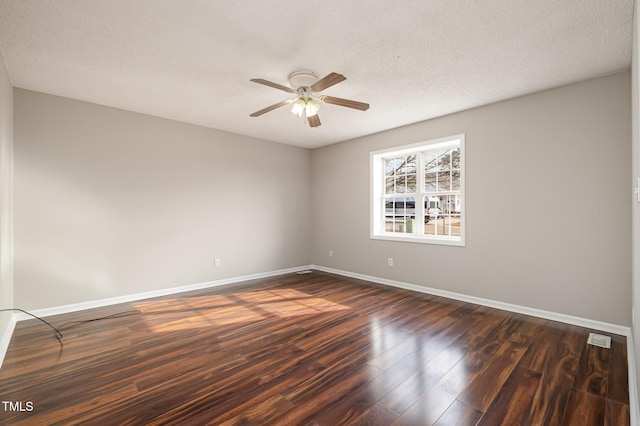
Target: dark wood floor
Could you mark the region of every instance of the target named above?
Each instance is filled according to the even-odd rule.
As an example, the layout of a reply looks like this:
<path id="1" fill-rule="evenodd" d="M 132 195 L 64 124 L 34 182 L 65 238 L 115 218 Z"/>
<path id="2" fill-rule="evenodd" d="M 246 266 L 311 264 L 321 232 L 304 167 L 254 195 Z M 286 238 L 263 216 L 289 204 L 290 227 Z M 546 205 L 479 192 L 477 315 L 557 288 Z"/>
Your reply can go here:
<path id="1" fill-rule="evenodd" d="M 626 346 L 625 337 L 615 336 L 610 350 L 587 345 L 588 329 L 317 272 L 306 275 L 289 275 L 228 287 L 195 292 L 47 318 L 53 325 L 62 325 L 62 345 L 55 338 L 52 330 L 35 320 L 18 323 L 0 373 L 0 400 L 32 404 L 32 411 L 8 411 L 0 404 L 0 424 L 179 424 L 334 425 L 357 424 L 384 425 L 628 425 L 629 421 Z M 121 312 L 125 316 L 84 323 L 67 323 Z"/>

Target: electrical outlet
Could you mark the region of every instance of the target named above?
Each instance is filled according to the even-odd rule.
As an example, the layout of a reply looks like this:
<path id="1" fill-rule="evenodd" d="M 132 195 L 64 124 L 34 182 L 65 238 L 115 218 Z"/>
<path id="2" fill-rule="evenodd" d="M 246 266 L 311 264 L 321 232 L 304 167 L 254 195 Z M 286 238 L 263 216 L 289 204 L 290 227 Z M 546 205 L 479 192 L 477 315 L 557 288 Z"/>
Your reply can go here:
<path id="1" fill-rule="evenodd" d="M 214 265 L 217 269 L 217 267 L 221 267 L 221 259 L 219 258 L 215 258 L 214 263 Z"/>
<path id="2" fill-rule="evenodd" d="M 328 255 L 331 259 L 332 258 L 334 254 L 332 249 L 330 249 L 328 253 Z"/>
<path id="3" fill-rule="evenodd" d="M 394 265 L 394 259 L 390 257 L 388 258 L 388 262 L 387 262 L 389 267 L 395 266 Z"/>

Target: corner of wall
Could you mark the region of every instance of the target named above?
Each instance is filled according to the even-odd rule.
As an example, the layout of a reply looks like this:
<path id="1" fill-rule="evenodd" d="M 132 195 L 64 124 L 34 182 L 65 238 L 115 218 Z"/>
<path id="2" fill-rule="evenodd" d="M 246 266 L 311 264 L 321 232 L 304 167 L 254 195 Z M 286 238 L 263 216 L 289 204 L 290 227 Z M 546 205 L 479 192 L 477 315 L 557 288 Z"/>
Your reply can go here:
<path id="1" fill-rule="evenodd" d="M 13 183 L 13 89 L 2 54 L 0 52 L 0 309 L 13 308 Z M 0 312 L 0 364 L 8 345 L 15 321 L 11 312 Z"/>
<path id="2" fill-rule="evenodd" d="M 640 204 L 636 198 L 632 202 L 632 307 L 632 316 L 631 335 L 628 341 L 628 345 L 633 346 L 628 358 L 630 377 L 629 389 L 630 403 L 631 425 L 640 425 L 640 416 L 637 389 L 640 382 L 640 373 L 636 368 L 640 363 L 640 328 L 635 323 L 636 306 L 640 307 L 640 261 L 639 257 L 640 251 Z M 632 62 L 631 67 L 632 89 L 632 167 L 632 182 L 640 178 L 640 124 L 638 116 L 640 109 L 640 69 L 639 65 L 640 47 L 638 43 L 638 38 L 640 27 L 637 1 L 634 6 L 633 27 Z"/>

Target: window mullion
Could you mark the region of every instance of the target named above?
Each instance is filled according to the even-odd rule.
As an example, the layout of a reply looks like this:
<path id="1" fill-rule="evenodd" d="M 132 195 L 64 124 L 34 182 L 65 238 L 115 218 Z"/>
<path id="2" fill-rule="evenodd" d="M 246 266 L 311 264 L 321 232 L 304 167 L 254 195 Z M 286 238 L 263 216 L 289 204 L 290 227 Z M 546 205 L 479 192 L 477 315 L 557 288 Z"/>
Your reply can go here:
<path id="1" fill-rule="evenodd" d="M 424 156 L 422 152 L 418 152 L 417 154 L 416 169 L 416 184 L 415 209 L 415 219 L 414 224 L 415 234 L 419 236 L 424 236 L 424 190 L 425 186 L 424 167 Z"/>

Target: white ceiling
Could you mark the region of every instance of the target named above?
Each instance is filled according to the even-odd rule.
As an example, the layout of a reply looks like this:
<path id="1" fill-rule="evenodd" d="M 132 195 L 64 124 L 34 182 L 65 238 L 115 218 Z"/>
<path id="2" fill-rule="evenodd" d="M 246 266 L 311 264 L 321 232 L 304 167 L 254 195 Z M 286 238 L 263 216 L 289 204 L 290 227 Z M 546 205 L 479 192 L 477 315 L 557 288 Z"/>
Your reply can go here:
<path id="1" fill-rule="evenodd" d="M 125 109 L 274 141 L 311 148 L 338 142 L 493 102 L 626 69 L 631 61 L 633 0 L 409 0 L 395 3 L 385 0 L 263 0 L 257 1 L 221 0 L 0 0 L 0 47 L 14 86 Z M 325 104 L 320 111 L 322 126 L 311 129 L 286 106 L 256 118 L 248 117 L 253 112 L 292 96 L 288 93 L 248 81 L 258 77 L 285 85 L 290 71 L 310 69 L 321 77 L 333 71 L 348 77 L 322 94 L 368 102 L 372 106 L 366 112 Z"/>

